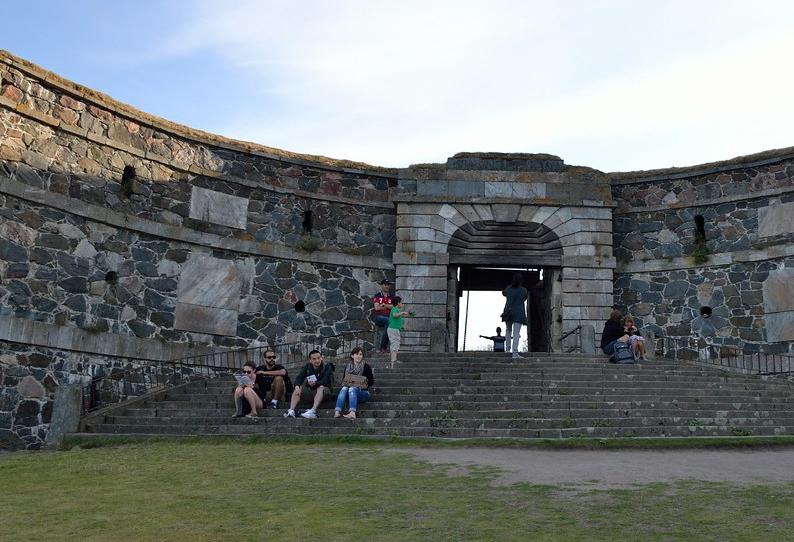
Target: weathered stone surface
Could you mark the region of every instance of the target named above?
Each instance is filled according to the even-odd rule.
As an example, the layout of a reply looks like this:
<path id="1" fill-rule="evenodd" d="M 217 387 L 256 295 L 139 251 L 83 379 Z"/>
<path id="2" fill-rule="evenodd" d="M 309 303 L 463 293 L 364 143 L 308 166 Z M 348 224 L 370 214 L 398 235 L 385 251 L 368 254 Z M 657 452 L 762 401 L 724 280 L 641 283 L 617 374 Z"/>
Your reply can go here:
<path id="1" fill-rule="evenodd" d="M 787 311 L 775 313 L 765 315 L 765 319 L 766 339 L 771 342 L 794 341 L 794 311 Z"/>
<path id="2" fill-rule="evenodd" d="M 232 310 L 188 304 L 177 302 L 176 309 L 175 328 L 180 329 L 215 335 L 235 335 L 237 330 L 237 324 L 238 314 L 236 310 Z"/>
<path id="3" fill-rule="evenodd" d="M 5 239 L 0 239 L 0 259 L 10 262 L 24 262 L 28 260 L 28 252 L 24 247 Z"/>
<path id="4" fill-rule="evenodd" d="M 190 218 L 240 229 L 246 229 L 248 208 L 248 199 L 193 186 L 190 201 Z"/>
<path id="5" fill-rule="evenodd" d="M 47 393 L 43 385 L 33 376 L 25 376 L 17 385 L 16 389 L 20 397 L 25 398 L 44 398 L 47 394 Z"/>
<path id="6" fill-rule="evenodd" d="M 180 303 L 233 310 L 237 310 L 239 303 L 241 287 L 241 277 L 238 269 L 233 261 L 214 258 L 207 256 L 195 254 L 184 266 L 178 282 L 177 298 Z"/>
<path id="7" fill-rule="evenodd" d="M 794 233 L 794 202 L 760 208 L 758 212 L 758 235 L 760 238 L 773 236 L 777 235 Z"/>
<path id="8" fill-rule="evenodd" d="M 18 245 L 25 247 L 29 247 L 34 244 L 36 237 L 36 232 L 32 229 L 18 222 L 2 222 L 0 225 L 0 237 Z"/>
<path id="9" fill-rule="evenodd" d="M 794 268 L 786 268 L 770 273 L 767 279 L 763 284 L 763 296 L 764 312 L 769 313 L 794 310 Z"/>

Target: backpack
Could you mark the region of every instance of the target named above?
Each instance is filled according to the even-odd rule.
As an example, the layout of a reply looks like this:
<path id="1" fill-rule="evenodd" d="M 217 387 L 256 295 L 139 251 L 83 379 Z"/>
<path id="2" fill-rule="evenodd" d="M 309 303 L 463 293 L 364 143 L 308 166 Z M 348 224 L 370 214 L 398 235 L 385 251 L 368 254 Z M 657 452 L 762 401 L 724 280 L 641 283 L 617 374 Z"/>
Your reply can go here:
<path id="1" fill-rule="evenodd" d="M 614 352 L 610 359 L 611 363 L 624 364 L 632 364 L 636 361 L 633 354 L 630 349 L 628 344 L 620 341 L 616 341 L 614 348 Z"/>

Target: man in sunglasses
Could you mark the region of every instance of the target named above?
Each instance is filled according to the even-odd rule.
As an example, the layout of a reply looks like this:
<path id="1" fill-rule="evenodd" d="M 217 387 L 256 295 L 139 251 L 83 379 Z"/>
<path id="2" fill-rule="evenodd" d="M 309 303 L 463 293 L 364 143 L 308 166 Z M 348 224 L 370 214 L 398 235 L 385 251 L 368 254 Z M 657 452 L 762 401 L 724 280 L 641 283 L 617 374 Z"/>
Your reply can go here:
<path id="1" fill-rule="evenodd" d="M 281 364 L 276 363 L 277 355 L 274 350 L 266 350 L 263 355 L 263 364 L 256 368 L 256 375 L 263 377 L 269 391 L 270 399 L 268 404 L 268 408 L 277 409 L 279 401 L 284 401 L 287 393 L 292 393 L 292 385 L 286 369 Z"/>

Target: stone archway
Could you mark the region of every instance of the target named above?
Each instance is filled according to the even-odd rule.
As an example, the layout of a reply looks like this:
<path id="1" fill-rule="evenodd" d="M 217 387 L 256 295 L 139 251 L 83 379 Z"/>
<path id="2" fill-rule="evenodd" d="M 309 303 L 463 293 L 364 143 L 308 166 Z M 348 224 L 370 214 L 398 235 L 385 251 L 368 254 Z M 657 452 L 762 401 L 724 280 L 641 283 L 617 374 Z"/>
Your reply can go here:
<path id="1" fill-rule="evenodd" d="M 552 349 L 556 351 L 568 348 L 558 340 L 562 334 L 582 324 L 590 324 L 599 331 L 613 304 L 612 209 L 604 206 L 561 206 L 499 203 L 457 203 L 399 202 L 398 207 L 397 249 L 393 258 L 397 280 L 397 291 L 416 314 L 404 330 L 404 343 L 407 350 L 422 351 L 447 351 L 450 344 L 448 327 L 455 285 L 448 272 L 453 264 L 493 263 L 495 255 L 514 265 L 557 267 L 559 274 L 554 277 L 559 287 L 558 306 L 553 307 L 555 327 Z M 514 233 L 520 238 L 523 231 L 530 238 L 521 240 L 521 255 L 509 251 L 499 239 Z"/>
<path id="2" fill-rule="evenodd" d="M 447 300 L 447 350 L 458 350 L 460 322 L 468 322 L 468 312 L 461 314 L 461 298 L 464 291 L 484 291 L 497 292 L 510 282 L 512 274 L 518 270 L 524 277 L 524 285 L 528 290 L 526 309 L 528 321 L 524 334 L 530 351 L 548 351 L 554 343 L 554 338 L 560 336 L 560 325 L 556 322 L 561 302 L 561 290 L 558 279 L 562 262 L 563 248 L 558 236 L 547 226 L 533 222 L 499 222 L 492 220 L 466 223 L 453 234 L 448 244 L 449 262 L 449 276 Z"/>

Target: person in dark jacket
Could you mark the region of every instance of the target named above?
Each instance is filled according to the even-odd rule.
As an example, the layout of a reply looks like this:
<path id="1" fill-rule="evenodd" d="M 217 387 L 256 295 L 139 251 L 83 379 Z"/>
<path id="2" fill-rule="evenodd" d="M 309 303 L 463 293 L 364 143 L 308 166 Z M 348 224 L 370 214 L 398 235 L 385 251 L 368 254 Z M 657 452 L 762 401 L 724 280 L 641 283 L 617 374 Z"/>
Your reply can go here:
<path id="1" fill-rule="evenodd" d="M 504 309 L 501 316 L 506 325 L 505 334 L 505 343 L 506 351 L 513 351 L 512 358 L 521 358 L 518 352 L 521 326 L 528 324 L 525 304 L 528 297 L 528 292 L 526 288 L 522 286 L 524 276 L 520 273 L 514 273 L 511 284 L 504 289 L 502 293 L 506 299 Z"/>
<path id="2" fill-rule="evenodd" d="M 313 349 L 309 354 L 309 362 L 301 370 L 294 382 L 294 388 L 291 398 L 290 407 L 284 416 L 295 418 L 295 409 L 304 393 L 310 398 L 313 394 L 313 406 L 300 416 L 311 419 L 317 418 L 317 409 L 321 403 L 326 393 L 331 393 L 333 386 L 333 368 L 331 364 L 324 362 L 321 352 Z"/>
<path id="3" fill-rule="evenodd" d="M 356 419 L 357 405 L 368 401 L 371 397 L 371 390 L 375 382 L 374 374 L 370 365 L 364 361 L 364 350 L 360 347 L 354 347 L 350 355 L 351 361 L 345 366 L 342 382 L 342 386 L 338 395 L 334 416 L 334 418 L 342 417 L 342 412 L 346 399 L 349 404 L 349 412 L 343 416 L 349 419 Z M 367 378 L 367 383 L 366 387 L 349 384 L 346 381 L 348 375 L 363 377 Z"/>
<path id="4" fill-rule="evenodd" d="M 601 348 L 605 354 L 612 355 L 614 352 L 616 341 L 629 342 L 629 336 L 624 332 L 623 323 L 623 316 L 620 310 L 613 310 L 610 315 L 609 319 L 605 323 L 601 339 Z"/>

